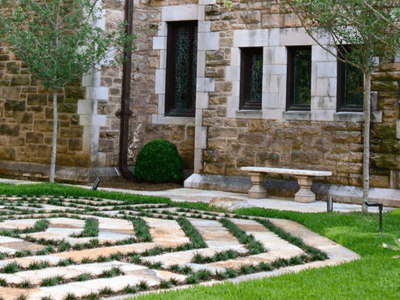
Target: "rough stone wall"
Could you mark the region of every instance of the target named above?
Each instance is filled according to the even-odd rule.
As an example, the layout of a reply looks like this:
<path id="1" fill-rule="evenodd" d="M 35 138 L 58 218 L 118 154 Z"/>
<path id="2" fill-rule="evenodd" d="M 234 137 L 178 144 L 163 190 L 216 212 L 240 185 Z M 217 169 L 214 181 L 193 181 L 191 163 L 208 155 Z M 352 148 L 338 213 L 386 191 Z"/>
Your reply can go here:
<path id="1" fill-rule="evenodd" d="M 211 30 L 220 34 L 220 50 L 207 52 L 206 76 L 215 78 L 215 92 L 210 93 L 209 107 L 203 111 L 203 126 L 208 126 L 208 141 L 207 148 L 204 152 L 204 173 L 234 176 L 247 176 L 246 172 L 240 172 L 240 166 L 269 166 L 329 170 L 333 172 L 333 177 L 319 179 L 328 183 L 362 186 L 362 154 L 363 150 L 362 123 L 356 122 L 292 121 L 278 121 L 261 119 L 227 118 L 227 99 L 232 93 L 232 83 L 226 79 L 226 66 L 229 66 L 233 44 L 233 29 L 258 29 L 292 27 L 299 27 L 299 23 L 293 14 L 281 8 L 280 4 L 269 1 L 252 1 L 242 0 L 234 1 L 232 11 L 225 9 L 220 5 L 222 1 L 217 1 L 217 5 L 207 5 L 206 10 L 206 20 L 212 21 Z M 396 173 L 400 169 L 399 152 L 399 136 L 396 137 L 396 124 L 399 118 L 399 84 L 398 86 L 400 64 L 385 65 L 374 77 L 373 90 L 379 92 L 379 109 L 382 113 L 382 123 L 373 123 L 371 135 L 371 187 L 389 187 L 391 171 Z"/>
<path id="2" fill-rule="evenodd" d="M 24 63 L 8 50 L 5 45 L 0 45 L 0 161 L 46 164 L 50 163 L 52 147 L 53 117 L 53 99 L 49 92 L 43 89 L 38 81 L 30 75 Z M 58 96 L 59 124 L 57 154 L 57 165 L 64 166 L 87 166 L 89 161 L 88 155 L 82 152 L 82 128 L 79 124 L 79 117 L 77 113 L 77 100 L 83 97 L 83 91 L 79 82 L 74 85 L 68 86 Z M 34 166 L 30 170 L 19 174 L 16 170 L 1 169 L 0 173 L 8 175 L 22 175 L 31 171 L 35 173 Z M 43 177 L 45 173 L 39 173 L 37 177 Z"/>
<path id="3" fill-rule="evenodd" d="M 390 188 L 400 188 L 399 174 L 400 166 L 400 146 L 399 142 L 400 138 L 400 107 L 399 103 L 400 97 L 400 60 L 397 58 L 394 63 L 382 65 L 379 71 L 373 75 L 372 89 L 379 92 L 379 109 L 382 113 L 382 123 L 377 123 L 373 124 L 372 129 L 371 150 L 372 154 L 371 161 L 371 167 L 375 175 L 384 178 L 390 177 Z"/>
<path id="4" fill-rule="evenodd" d="M 154 139 L 164 139 L 176 145 L 183 160 L 185 169 L 193 170 L 194 144 L 194 126 L 152 124 L 152 115 L 158 111 L 158 96 L 155 92 L 155 71 L 160 65 L 160 50 L 153 50 L 153 38 L 157 33 L 158 26 L 161 21 L 161 10 L 160 6 L 171 5 L 192 4 L 198 1 L 136 1 L 134 9 L 134 31 L 138 37 L 135 42 L 135 50 L 132 55 L 131 92 L 131 97 L 130 109 L 132 113 L 129 129 L 129 158 L 128 165 L 133 165 L 136 157 L 140 150 L 145 144 Z M 122 68 L 106 68 L 102 74 L 102 86 L 109 87 L 109 100 L 98 106 L 102 113 L 107 114 L 107 126 L 100 129 L 99 151 L 107 153 L 107 166 L 118 166 L 120 121 L 114 114 L 121 108 L 122 76 Z M 107 26 L 112 26 L 112 24 L 123 20 L 123 10 L 118 10 L 118 4 L 113 11 L 107 13 Z M 119 4 L 123 6 L 124 1 Z"/>

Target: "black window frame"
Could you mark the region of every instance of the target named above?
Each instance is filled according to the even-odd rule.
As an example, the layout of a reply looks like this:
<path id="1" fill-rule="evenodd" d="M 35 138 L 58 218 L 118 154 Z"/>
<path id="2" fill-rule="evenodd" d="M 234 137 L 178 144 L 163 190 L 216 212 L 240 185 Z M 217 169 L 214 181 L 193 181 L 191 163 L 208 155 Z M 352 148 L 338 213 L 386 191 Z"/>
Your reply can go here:
<path id="1" fill-rule="evenodd" d="M 182 27 L 191 27 L 192 31 L 190 43 L 193 47 L 194 36 L 198 34 L 198 21 L 178 21 L 176 22 L 167 22 L 168 29 L 167 42 L 167 55 L 166 74 L 165 105 L 165 116 L 188 117 L 195 117 L 196 92 L 193 87 L 193 79 L 197 80 L 197 74 L 194 74 L 192 64 L 189 64 L 188 73 L 192 75 L 191 80 L 188 80 L 188 105 L 189 109 L 185 111 L 174 109 L 174 94 L 175 64 L 176 41 L 178 29 Z M 190 54 L 190 61 L 193 61 L 193 48 L 191 48 Z"/>
<path id="2" fill-rule="evenodd" d="M 347 87 L 345 86 L 349 83 L 346 80 L 346 69 L 349 65 L 338 59 L 337 62 L 337 112 L 362 112 L 364 109 L 364 104 L 356 106 L 346 106 L 346 100 L 345 95 Z M 351 50 L 352 45 L 344 45 L 339 48 L 338 55 L 343 58 L 343 54 Z"/>
<path id="3" fill-rule="evenodd" d="M 251 70 L 252 60 L 254 55 L 261 55 L 263 62 L 263 47 L 248 47 L 244 48 L 240 48 L 241 52 L 241 57 L 240 80 L 240 93 L 239 110 L 262 110 L 262 88 L 263 82 L 261 82 L 261 93 L 260 102 L 251 102 L 247 101 L 249 96 L 251 81 Z M 262 74 L 264 72 L 261 70 Z M 263 74 L 260 75 L 263 77 Z"/>
<path id="4" fill-rule="evenodd" d="M 287 80 L 286 103 L 286 111 L 311 111 L 311 98 L 310 99 L 310 105 L 298 104 L 293 103 L 295 94 L 295 86 L 296 82 L 295 77 L 295 60 L 296 52 L 304 50 L 310 51 L 311 55 L 311 64 L 312 62 L 312 46 L 287 46 Z M 312 98 L 311 91 L 311 80 L 310 83 L 310 96 Z M 312 77 L 312 65 L 311 67 L 310 73 Z"/>

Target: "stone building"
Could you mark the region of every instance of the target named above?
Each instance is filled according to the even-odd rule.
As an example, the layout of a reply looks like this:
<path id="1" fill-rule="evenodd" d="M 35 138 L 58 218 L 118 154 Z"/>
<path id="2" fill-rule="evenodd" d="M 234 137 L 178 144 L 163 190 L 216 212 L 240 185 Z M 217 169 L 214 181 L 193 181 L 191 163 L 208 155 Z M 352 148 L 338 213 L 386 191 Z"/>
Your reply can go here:
<path id="1" fill-rule="evenodd" d="M 105 68 L 102 72 L 83 77 L 82 81 L 66 88 L 60 102 L 60 122 L 56 178 L 64 181 L 87 182 L 98 176 L 110 178 L 119 175 L 120 153 L 125 152 L 127 159 L 123 164 L 131 167 L 140 148 L 150 140 L 163 138 L 175 144 L 183 159 L 185 168 L 191 176 L 185 182 L 185 186 L 236 191 L 245 191 L 251 183 L 246 174 L 239 169 L 243 166 L 266 166 L 300 168 L 333 171 L 331 178 L 318 178 L 314 189 L 322 200 L 330 193 L 346 202 L 359 197 L 362 184 L 363 116 L 359 88 L 362 84 L 358 71 L 342 64 L 315 43 L 302 29 L 296 16 L 273 1 L 235 0 L 231 11 L 223 5 L 222 0 L 134 0 L 132 15 L 138 37 L 135 51 L 132 55 L 131 72 L 123 72 L 126 68 Z M 47 178 L 50 160 L 52 123 L 52 99 L 28 73 L 24 65 L 3 44 L 0 48 L 0 170 L 1 176 L 38 178 Z M 399 100 L 400 58 L 395 58 L 393 63 L 382 66 L 373 78 L 373 120 L 371 136 L 371 195 L 386 193 L 390 199 L 399 198 L 400 144 Z M 266 180 L 273 196 L 292 196 L 296 188 L 293 178 L 277 177 Z M 124 0 L 110 1 L 106 11 L 105 28 L 124 19 Z M 123 127 L 120 120 L 124 92 L 129 91 L 128 105 L 132 115 Z M 125 129 L 125 144 L 119 138 Z"/>

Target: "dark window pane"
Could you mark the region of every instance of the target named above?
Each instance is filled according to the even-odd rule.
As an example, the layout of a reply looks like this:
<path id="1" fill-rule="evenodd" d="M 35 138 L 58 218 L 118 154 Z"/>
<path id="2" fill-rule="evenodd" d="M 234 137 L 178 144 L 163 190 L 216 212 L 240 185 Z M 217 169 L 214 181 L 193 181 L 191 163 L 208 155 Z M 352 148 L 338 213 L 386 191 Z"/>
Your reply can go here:
<path id="1" fill-rule="evenodd" d="M 363 73 L 360 69 L 350 65 L 346 63 L 345 68 L 345 85 L 344 106 L 349 107 L 358 107 L 363 106 L 363 89 L 364 77 Z"/>
<path id="2" fill-rule="evenodd" d="M 363 72 L 359 69 L 351 65 L 342 62 L 338 60 L 338 74 L 337 91 L 338 111 L 363 111 L 363 100 L 364 78 Z M 352 46 L 344 46 L 340 52 L 343 54 L 351 53 Z"/>
<path id="3" fill-rule="evenodd" d="M 311 56 L 312 54 L 311 47 L 307 46 L 303 47 L 288 47 L 287 82 L 287 108 L 290 110 L 310 110 L 311 100 L 311 73 L 312 65 Z"/>
<path id="4" fill-rule="evenodd" d="M 240 109 L 261 109 L 262 97 L 263 64 L 263 55 L 262 48 L 242 48 L 241 73 L 241 82 Z"/>
<path id="5" fill-rule="evenodd" d="M 294 77 L 294 95 L 292 105 L 311 105 L 311 50 L 299 50 L 295 52 Z"/>
<path id="6" fill-rule="evenodd" d="M 175 22 L 169 24 L 168 33 L 167 76 L 166 85 L 166 114 L 176 116 L 194 116 L 195 106 L 197 63 L 197 22 Z"/>
<path id="7" fill-rule="evenodd" d="M 254 54 L 251 58 L 251 74 L 250 79 L 249 94 L 247 100 L 247 102 L 252 103 L 261 103 L 262 97 L 262 77 L 263 59 L 262 54 Z"/>

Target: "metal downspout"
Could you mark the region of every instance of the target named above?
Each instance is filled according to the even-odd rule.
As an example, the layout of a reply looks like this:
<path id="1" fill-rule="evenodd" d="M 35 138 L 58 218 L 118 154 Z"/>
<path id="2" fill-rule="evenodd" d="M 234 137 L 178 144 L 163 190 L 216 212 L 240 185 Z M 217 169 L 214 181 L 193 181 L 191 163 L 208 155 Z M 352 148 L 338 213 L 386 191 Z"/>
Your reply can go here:
<path id="1" fill-rule="evenodd" d="M 133 173 L 129 170 L 127 165 L 128 153 L 129 124 L 129 119 L 132 113 L 130 110 L 130 102 L 131 80 L 131 74 L 132 52 L 127 50 L 124 51 L 124 56 L 126 60 L 123 65 L 122 91 L 121 102 L 121 110 L 120 115 L 121 119 L 120 126 L 120 140 L 119 163 L 119 168 L 122 174 L 125 179 L 133 179 L 134 177 Z M 127 36 L 133 35 L 133 0 L 126 0 L 125 5 L 125 22 L 127 23 L 126 30 Z"/>

